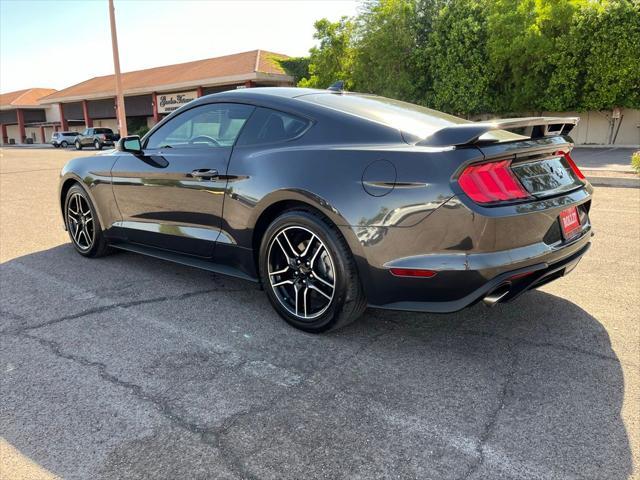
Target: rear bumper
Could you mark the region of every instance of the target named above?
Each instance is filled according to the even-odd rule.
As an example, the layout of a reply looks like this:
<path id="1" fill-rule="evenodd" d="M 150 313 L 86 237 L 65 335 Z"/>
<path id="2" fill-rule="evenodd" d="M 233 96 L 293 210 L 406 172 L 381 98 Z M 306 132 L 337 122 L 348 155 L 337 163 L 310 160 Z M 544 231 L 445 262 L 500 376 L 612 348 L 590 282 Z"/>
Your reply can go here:
<path id="1" fill-rule="evenodd" d="M 563 195 L 522 204 L 487 208 L 468 203 L 464 198 L 452 197 L 419 223 L 412 227 L 342 229 L 347 239 L 349 234 L 357 237 L 357 243 L 351 241 L 363 285 L 370 307 L 403 310 L 447 313 L 460 310 L 482 299 L 508 279 L 509 294 L 502 297 L 501 302 L 513 299 L 522 292 L 567 273 L 587 250 L 592 236 L 592 229 L 588 214 L 590 209 L 592 188 L 587 183 L 585 187 Z M 578 236 L 569 240 L 563 239 L 559 219 L 560 212 L 571 206 L 577 206 L 583 228 Z M 397 277 L 391 274 L 390 268 L 436 271 L 436 275 L 430 278 Z M 522 273 L 529 274 L 516 279 L 509 278 Z"/>
<path id="2" fill-rule="evenodd" d="M 578 264 L 582 257 L 591 247 L 590 238 L 593 232 L 589 231 L 584 233 L 579 240 L 557 252 L 551 253 L 519 268 L 511 269 L 512 263 L 505 267 L 506 271 L 481 284 L 482 285 L 461 298 L 447 301 L 431 301 L 409 300 L 393 302 L 382 304 L 370 304 L 369 307 L 396 310 L 442 313 L 449 313 L 458 311 L 475 304 L 494 292 L 505 292 L 496 303 L 505 303 L 513 300 L 529 290 L 541 286 L 567 274 Z M 455 275 L 460 282 L 464 282 L 466 277 L 470 282 L 475 276 L 484 274 L 482 270 L 460 272 Z M 401 281 L 423 282 L 422 287 L 429 290 L 428 283 L 430 279 L 405 279 Z M 440 275 L 447 274 L 451 272 L 439 272 L 434 279 Z"/>

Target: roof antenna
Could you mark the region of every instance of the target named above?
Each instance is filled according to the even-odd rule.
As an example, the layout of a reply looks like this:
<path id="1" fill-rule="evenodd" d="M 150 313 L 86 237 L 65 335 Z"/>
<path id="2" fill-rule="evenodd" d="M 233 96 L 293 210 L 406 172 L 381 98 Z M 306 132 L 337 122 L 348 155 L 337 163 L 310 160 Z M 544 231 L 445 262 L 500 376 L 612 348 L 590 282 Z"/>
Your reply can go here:
<path id="1" fill-rule="evenodd" d="M 342 92 L 344 89 L 345 82 L 343 80 L 339 80 L 330 85 L 327 89 L 327 90 L 335 92 Z"/>

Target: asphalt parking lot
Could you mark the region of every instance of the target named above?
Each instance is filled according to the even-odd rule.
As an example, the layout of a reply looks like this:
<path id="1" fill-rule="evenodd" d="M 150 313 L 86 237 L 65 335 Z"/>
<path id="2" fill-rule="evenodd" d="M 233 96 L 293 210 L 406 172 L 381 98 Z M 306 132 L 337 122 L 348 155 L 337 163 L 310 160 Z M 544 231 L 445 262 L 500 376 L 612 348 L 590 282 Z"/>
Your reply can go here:
<path id="1" fill-rule="evenodd" d="M 0 478 L 131 479 L 316 479 L 472 479 L 640 479 L 640 188 L 597 188 L 591 217 L 596 229 L 593 248 L 572 274 L 508 305 L 487 309 L 480 305 L 450 316 L 369 310 L 355 325 L 329 335 L 315 336 L 293 330 L 275 315 L 262 292 L 244 282 L 123 252 L 91 261 L 74 253 L 63 230 L 56 202 L 58 170 L 76 152 L 55 150 L 4 149 L 0 158 Z"/>

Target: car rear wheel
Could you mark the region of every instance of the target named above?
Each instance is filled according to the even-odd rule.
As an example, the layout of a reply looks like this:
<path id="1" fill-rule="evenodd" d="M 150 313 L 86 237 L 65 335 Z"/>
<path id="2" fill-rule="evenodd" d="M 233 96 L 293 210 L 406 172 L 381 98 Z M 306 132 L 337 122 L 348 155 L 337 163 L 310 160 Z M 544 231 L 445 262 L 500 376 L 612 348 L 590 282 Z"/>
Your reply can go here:
<path id="1" fill-rule="evenodd" d="M 66 196 L 64 209 L 66 226 L 72 243 L 75 249 L 82 255 L 88 257 L 99 257 L 109 253 L 109 248 L 103 233 L 93 205 L 90 199 L 82 187 L 76 184 L 69 189 Z"/>
<path id="2" fill-rule="evenodd" d="M 321 214 L 303 210 L 293 210 L 284 213 L 272 222 L 263 236 L 259 258 L 261 280 L 271 303 L 277 312 L 291 325 L 307 332 L 318 333 L 339 328 L 348 324 L 359 317 L 367 306 L 352 255 L 341 233 Z"/>
<path id="3" fill-rule="evenodd" d="M 68 147 L 68 143 L 66 141 L 62 141 L 60 145 L 61 147 L 66 148 Z"/>
<path id="4" fill-rule="evenodd" d="M 82 145 L 79 140 L 76 140 L 75 142 L 75 146 L 76 150 L 82 150 Z"/>
<path id="5" fill-rule="evenodd" d="M 97 140 L 94 141 L 94 146 L 96 150 L 102 150 L 102 144 Z"/>

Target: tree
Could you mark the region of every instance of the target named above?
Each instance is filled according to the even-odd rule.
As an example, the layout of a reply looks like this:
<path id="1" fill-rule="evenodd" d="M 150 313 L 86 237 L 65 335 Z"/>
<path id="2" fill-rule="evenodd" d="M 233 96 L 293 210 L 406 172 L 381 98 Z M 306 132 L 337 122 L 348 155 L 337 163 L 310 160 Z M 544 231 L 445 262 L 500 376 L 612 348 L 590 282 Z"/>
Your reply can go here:
<path id="1" fill-rule="evenodd" d="M 560 47 L 552 60 L 555 65 L 555 69 L 549 80 L 546 97 L 546 107 L 551 110 L 608 110 L 618 107 L 640 108 L 640 4 L 625 0 L 614 0 L 605 2 L 584 4 L 575 14 L 566 34 L 560 42 Z"/>
<path id="2" fill-rule="evenodd" d="M 433 82 L 431 53 L 428 47 L 437 17 L 440 11 L 450 0 L 416 0 L 415 13 L 413 21 L 413 29 L 415 36 L 415 48 L 413 57 L 413 61 L 416 75 L 413 80 L 414 84 L 414 102 L 427 105 L 432 103 L 431 95 Z"/>
<path id="3" fill-rule="evenodd" d="M 500 111 L 517 112 L 531 110 L 542 110 L 546 107 L 544 94 L 554 69 L 554 63 L 550 61 L 562 45 L 561 40 L 571 22 L 575 10 L 580 4 L 574 0 L 493 0 L 489 2 L 487 52 L 490 59 L 493 79 L 492 84 L 496 100 L 494 108 Z"/>
<path id="4" fill-rule="evenodd" d="M 416 72 L 414 61 L 415 37 L 414 30 L 414 0 L 381 0 L 368 3 L 356 21 L 353 69 L 353 84 L 357 90 L 405 100 L 412 100 L 414 96 Z"/>
<path id="5" fill-rule="evenodd" d="M 354 28 L 353 21 L 346 17 L 342 17 L 338 22 L 331 22 L 325 18 L 315 22 L 315 31 L 314 38 L 320 41 L 319 46 L 310 49 L 309 74 L 308 78 L 304 78 L 299 82 L 298 87 L 326 88 L 338 80 L 345 80 L 347 89 L 352 87 L 352 75 L 353 53 L 352 39 Z"/>
<path id="6" fill-rule="evenodd" d="M 278 64 L 284 69 L 286 73 L 294 78 L 294 82 L 298 83 L 301 79 L 309 77 L 309 73 L 310 57 L 290 57 L 283 59 L 278 59 Z"/>
<path id="7" fill-rule="evenodd" d="M 595 4 L 587 4 L 577 17 L 573 31 L 573 46 L 580 50 L 584 71 L 581 83 L 582 91 L 582 108 L 598 110 L 611 109 L 615 107 L 640 108 L 640 4 L 627 0 L 616 0 L 601 5 Z"/>
<path id="8" fill-rule="evenodd" d="M 548 110 L 559 111 L 592 109 L 607 110 L 617 107 L 640 108 L 640 0 L 368 0 L 356 18 L 342 18 L 338 23 L 320 19 L 315 24 L 318 46 L 311 49 L 309 59 L 301 58 L 282 63 L 300 80 L 299 86 L 325 88 L 337 80 L 345 80 L 347 89 L 373 93 L 427 105 L 451 113 L 466 115 L 478 113 L 520 113 Z"/>
<path id="9" fill-rule="evenodd" d="M 431 84 L 426 94 L 426 103 L 434 108 L 461 115 L 488 111 L 490 104 L 489 85 L 490 83 L 488 61 L 486 49 L 487 38 L 486 31 L 486 6 L 484 1 L 470 0 L 451 0 L 441 8 L 434 19 L 425 50 L 426 56 L 429 60 Z"/>

